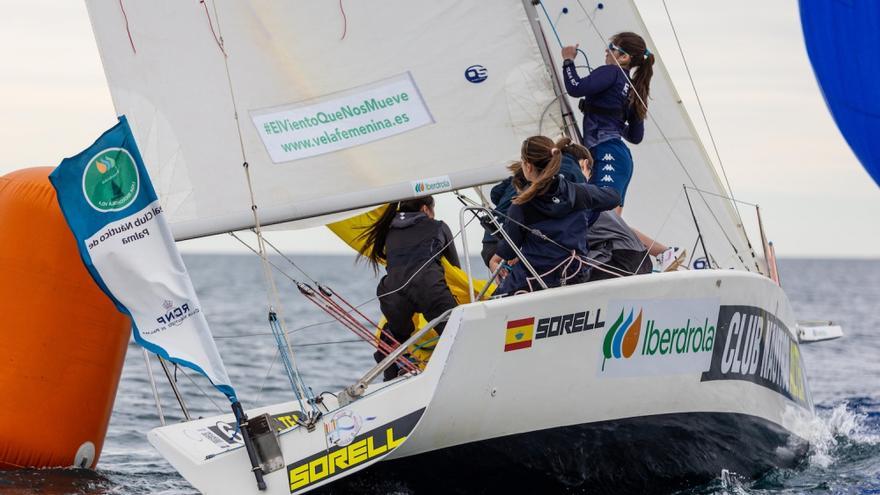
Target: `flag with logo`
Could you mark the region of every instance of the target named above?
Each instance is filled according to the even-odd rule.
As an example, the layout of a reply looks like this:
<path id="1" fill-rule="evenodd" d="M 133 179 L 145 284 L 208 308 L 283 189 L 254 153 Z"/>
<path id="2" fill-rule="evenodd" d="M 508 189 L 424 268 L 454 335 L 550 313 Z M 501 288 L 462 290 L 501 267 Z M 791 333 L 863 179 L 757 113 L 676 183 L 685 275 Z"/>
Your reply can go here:
<path id="1" fill-rule="evenodd" d="M 98 285 L 114 302 L 119 310 L 131 317 L 133 334 L 137 343 L 165 359 L 192 369 L 204 375 L 234 403 L 236 398 L 193 286 L 179 253 L 125 117 L 121 116 L 117 125 L 107 131 L 88 148 L 76 156 L 64 159 L 49 177 L 57 193 L 58 201 L 67 222 L 76 239 L 82 260 Z"/>

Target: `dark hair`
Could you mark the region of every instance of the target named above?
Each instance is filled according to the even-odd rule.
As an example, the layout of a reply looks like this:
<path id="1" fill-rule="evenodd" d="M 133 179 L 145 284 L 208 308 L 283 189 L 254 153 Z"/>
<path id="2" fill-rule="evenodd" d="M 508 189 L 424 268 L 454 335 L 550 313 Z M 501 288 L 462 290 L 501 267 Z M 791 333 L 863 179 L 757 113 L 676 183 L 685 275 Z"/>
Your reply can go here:
<path id="1" fill-rule="evenodd" d="M 653 75 L 654 54 L 649 51 L 643 38 L 638 34 L 631 32 L 623 32 L 616 34 L 611 41 L 631 57 L 627 69 L 635 69 L 635 73 L 631 77 L 634 92 L 629 93 L 629 105 L 634 107 L 639 118 L 643 120 L 646 118 L 650 81 Z"/>
<path id="2" fill-rule="evenodd" d="M 378 273 L 379 265 L 387 260 L 385 249 L 387 236 L 394 218 L 400 212 L 419 212 L 423 206 L 434 207 L 434 200 L 431 195 L 388 204 L 380 218 L 363 232 L 357 236 L 357 240 L 364 240 L 364 245 L 359 254 L 366 259 L 376 273 Z"/>
<path id="3" fill-rule="evenodd" d="M 591 154 L 587 148 L 579 144 L 574 143 L 570 138 L 564 137 L 556 142 L 556 147 L 560 149 L 565 154 L 569 154 L 577 160 L 587 160 L 592 165 L 593 159 Z"/>
<path id="4" fill-rule="evenodd" d="M 514 205 L 524 204 L 533 198 L 546 192 L 560 171 L 562 152 L 560 147 L 549 138 L 544 136 L 533 136 L 523 141 L 521 152 L 522 161 L 529 163 L 539 171 L 538 179 L 528 184 L 512 201 Z M 516 175 L 521 169 L 522 164 L 515 164 L 508 168 Z"/>

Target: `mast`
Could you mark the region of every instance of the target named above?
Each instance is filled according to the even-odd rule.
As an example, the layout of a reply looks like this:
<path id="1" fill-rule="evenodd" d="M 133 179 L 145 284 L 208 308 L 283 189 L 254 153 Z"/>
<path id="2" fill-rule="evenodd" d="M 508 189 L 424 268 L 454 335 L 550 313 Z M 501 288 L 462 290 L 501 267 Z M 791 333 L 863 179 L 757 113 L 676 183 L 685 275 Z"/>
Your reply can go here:
<path id="1" fill-rule="evenodd" d="M 562 117 L 564 122 L 563 129 L 563 133 L 577 143 L 582 144 L 581 136 L 574 118 L 574 114 L 570 104 L 551 55 L 545 34 L 539 20 L 537 11 L 535 7 L 540 0 L 522 0 L 523 6 L 532 29 L 540 52 L 546 68 L 549 73 L 551 78 L 556 99 L 559 103 Z"/>

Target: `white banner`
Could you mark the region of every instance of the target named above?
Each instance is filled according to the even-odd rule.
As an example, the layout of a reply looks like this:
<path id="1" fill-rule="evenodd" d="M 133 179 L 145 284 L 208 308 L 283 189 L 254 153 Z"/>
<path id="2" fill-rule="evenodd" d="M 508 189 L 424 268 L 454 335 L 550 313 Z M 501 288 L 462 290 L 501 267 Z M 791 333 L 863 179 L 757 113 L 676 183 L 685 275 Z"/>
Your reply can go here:
<path id="1" fill-rule="evenodd" d="M 151 344 L 166 351 L 169 359 L 185 361 L 200 369 L 217 386 L 231 383 L 217 351 L 197 296 L 164 217 L 159 202 L 155 201 L 145 208 L 129 216 L 108 224 L 85 241 L 88 253 L 105 286 L 129 312 L 143 345 L 156 353 Z"/>
<path id="2" fill-rule="evenodd" d="M 709 369 L 713 352 L 719 309 L 719 298 L 698 298 L 694 299 L 610 300 L 606 320 L 611 323 L 607 328 L 603 342 L 598 377 L 610 377 L 658 376 L 703 372 Z"/>
<path id="3" fill-rule="evenodd" d="M 368 143 L 413 130 L 435 122 L 411 76 L 408 72 L 384 80 L 307 102 L 251 112 L 251 117 L 258 133 L 274 163 L 280 163 L 328 153 Z"/>

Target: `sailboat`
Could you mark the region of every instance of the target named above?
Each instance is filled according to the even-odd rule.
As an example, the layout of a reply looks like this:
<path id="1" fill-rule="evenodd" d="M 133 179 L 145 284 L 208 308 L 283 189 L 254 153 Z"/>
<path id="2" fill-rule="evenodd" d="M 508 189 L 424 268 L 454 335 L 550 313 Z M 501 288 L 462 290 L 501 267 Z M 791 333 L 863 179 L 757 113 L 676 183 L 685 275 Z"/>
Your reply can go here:
<path id="1" fill-rule="evenodd" d="M 693 247 L 689 270 L 595 282 L 488 300 L 469 287 L 466 302 L 443 316 L 447 325 L 426 365 L 388 383 L 374 381 L 414 341 L 439 322 L 431 321 L 347 389 L 316 399 L 297 383 L 295 366 L 288 368 L 297 400 L 248 410 L 250 442 L 245 446 L 232 415 L 196 419 L 150 430 L 148 440 L 195 488 L 206 493 L 303 493 L 360 474 L 387 470 L 432 492 L 453 476 L 475 489 L 554 486 L 619 491 L 679 486 L 720 476 L 725 469 L 749 477 L 775 466 L 793 465 L 804 452 L 814 411 L 794 313 L 780 285 L 768 242 L 750 243 L 744 224 L 745 213 L 721 182 L 661 61 L 656 64 L 645 141 L 631 149 L 637 168 L 625 208 L 628 222 L 675 245 Z M 86 1 L 116 110 L 127 117 L 177 240 L 194 238 L 348 212 L 426 194 L 467 190 L 503 179 L 524 138 L 537 134 L 578 136 L 576 105 L 562 90 L 558 39 L 581 43 L 577 64 L 584 72 L 597 64 L 612 33 L 639 32 L 654 46 L 633 2 L 503 1 L 459 2 L 236 2 L 231 0 L 126 2 Z M 476 201 L 462 210 L 462 224 L 488 206 Z M 475 283 L 468 264 L 465 280 Z"/>

